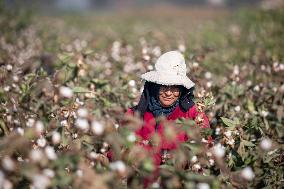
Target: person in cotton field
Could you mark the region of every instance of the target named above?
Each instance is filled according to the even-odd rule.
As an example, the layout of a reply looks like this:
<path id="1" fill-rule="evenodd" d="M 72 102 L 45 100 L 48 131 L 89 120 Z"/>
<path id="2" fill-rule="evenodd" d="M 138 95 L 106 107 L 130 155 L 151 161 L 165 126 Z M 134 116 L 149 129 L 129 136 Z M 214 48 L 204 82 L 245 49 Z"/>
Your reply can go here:
<path id="1" fill-rule="evenodd" d="M 138 104 L 127 111 L 127 115 L 134 115 L 135 112 L 139 114 L 143 120 L 143 125 L 135 132 L 138 139 L 138 142 L 148 150 L 153 152 L 153 159 L 154 163 L 157 167 L 166 161 L 166 159 L 170 157 L 169 152 L 177 148 L 179 143 L 187 141 L 188 137 L 185 131 L 176 131 L 173 139 L 169 141 L 169 140 L 165 133 L 167 124 L 163 124 L 159 121 L 162 116 L 169 121 L 173 121 L 179 118 L 182 118 L 194 120 L 203 128 L 209 128 L 210 126 L 208 119 L 204 112 L 199 112 L 193 100 L 194 96 L 193 91 L 194 91 L 195 83 L 188 78 L 186 74 L 186 64 L 183 55 L 177 51 L 169 51 L 160 56 L 156 62 L 154 71 L 150 71 L 142 75 L 141 77 L 145 82 L 143 91 Z M 151 142 L 151 138 L 155 135 L 159 136 L 160 140 L 159 144 L 154 146 Z"/>

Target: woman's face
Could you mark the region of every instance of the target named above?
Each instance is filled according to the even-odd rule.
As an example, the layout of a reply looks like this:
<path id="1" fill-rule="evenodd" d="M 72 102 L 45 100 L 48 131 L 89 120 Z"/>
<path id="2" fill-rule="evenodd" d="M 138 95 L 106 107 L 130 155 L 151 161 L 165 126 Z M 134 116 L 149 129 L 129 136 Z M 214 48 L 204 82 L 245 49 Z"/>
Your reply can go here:
<path id="1" fill-rule="evenodd" d="M 159 92 L 159 100 L 160 102 L 163 107 L 168 107 L 175 103 L 178 99 L 180 95 L 180 90 L 178 86 L 161 86 Z"/>

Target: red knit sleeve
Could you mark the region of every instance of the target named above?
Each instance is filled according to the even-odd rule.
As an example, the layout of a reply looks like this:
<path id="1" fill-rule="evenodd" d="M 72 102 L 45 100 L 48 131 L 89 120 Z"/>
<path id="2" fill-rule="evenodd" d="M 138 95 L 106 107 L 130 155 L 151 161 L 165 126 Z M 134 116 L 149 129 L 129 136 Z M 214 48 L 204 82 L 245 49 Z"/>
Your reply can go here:
<path id="1" fill-rule="evenodd" d="M 202 128 L 210 128 L 210 126 L 208 118 L 204 112 L 198 112 L 197 109 L 196 105 L 193 106 L 189 109 L 187 113 L 187 117 L 193 119 L 197 124 L 201 125 Z"/>

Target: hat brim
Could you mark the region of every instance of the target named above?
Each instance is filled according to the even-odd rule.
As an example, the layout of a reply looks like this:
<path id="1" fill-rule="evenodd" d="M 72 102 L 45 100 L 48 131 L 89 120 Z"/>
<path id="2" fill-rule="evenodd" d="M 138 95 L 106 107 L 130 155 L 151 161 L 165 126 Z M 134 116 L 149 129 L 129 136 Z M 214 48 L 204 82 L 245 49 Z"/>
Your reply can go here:
<path id="1" fill-rule="evenodd" d="M 141 78 L 147 81 L 163 85 L 181 85 L 188 89 L 192 88 L 196 84 L 193 82 L 186 76 L 179 75 L 167 74 L 163 73 L 162 75 L 160 72 L 155 71 L 151 71 L 141 75 Z"/>

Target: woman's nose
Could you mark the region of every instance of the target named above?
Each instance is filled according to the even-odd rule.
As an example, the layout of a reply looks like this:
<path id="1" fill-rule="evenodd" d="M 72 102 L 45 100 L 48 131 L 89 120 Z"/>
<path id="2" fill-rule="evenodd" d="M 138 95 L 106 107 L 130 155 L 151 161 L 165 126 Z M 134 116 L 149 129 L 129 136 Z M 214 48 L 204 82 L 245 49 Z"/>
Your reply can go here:
<path id="1" fill-rule="evenodd" d="M 169 96 L 173 93 L 168 89 L 165 91 L 165 93 L 168 97 Z"/>

